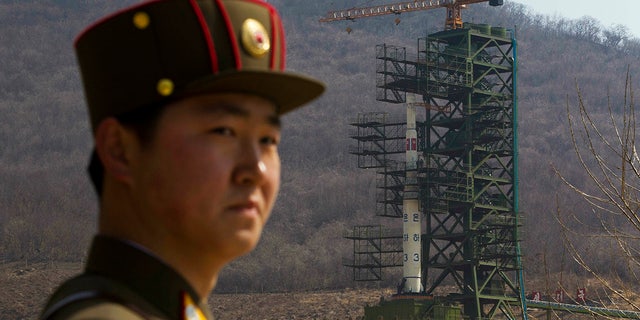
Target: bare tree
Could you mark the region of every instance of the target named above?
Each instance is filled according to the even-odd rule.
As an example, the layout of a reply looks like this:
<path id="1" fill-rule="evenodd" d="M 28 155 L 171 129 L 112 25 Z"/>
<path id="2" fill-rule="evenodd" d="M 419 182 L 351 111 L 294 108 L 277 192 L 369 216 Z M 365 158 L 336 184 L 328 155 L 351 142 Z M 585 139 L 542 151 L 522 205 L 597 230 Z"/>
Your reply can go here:
<path id="1" fill-rule="evenodd" d="M 558 208 L 557 219 L 561 226 L 566 246 L 575 261 L 589 277 L 599 281 L 603 303 L 615 308 L 640 310 L 640 305 L 632 294 L 638 291 L 637 285 L 640 277 L 640 159 L 636 147 L 636 120 L 634 96 L 630 74 L 627 70 L 623 100 L 614 103 L 610 94 L 607 98 L 607 112 L 597 112 L 592 109 L 588 110 L 581 90 L 577 84 L 578 106 L 573 111 L 568 102 L 566 111 L 573 146 L 577 159 L 577 163 L 586 174 L 586 180 L 581 182 L 571 181 L 556 168 L 556 173 L 566 185 L 588 203 L 590 210 L 589 214 L 567 212 Z"/>
<path id="2" fill-rule="evenodd" d="M 595 42 L 599 42 L 600 38 L 601 26 L 598 20 L 590 16 L 584 16 L 576 20 L 572 24 L 572 28 L 573 34 L 577 37 L 581 39 Z"/>
<path id="3" fill-rule="evenodd" d="M 622 43 L 628 40 L 630 36 L 629 30 L 626 26 L 618 24 L 612 26 L 608 29 L 603 29 L 602 34 L 603 38 L 602 41 L 605 46 L 609 48 L 620 48 Z"/>

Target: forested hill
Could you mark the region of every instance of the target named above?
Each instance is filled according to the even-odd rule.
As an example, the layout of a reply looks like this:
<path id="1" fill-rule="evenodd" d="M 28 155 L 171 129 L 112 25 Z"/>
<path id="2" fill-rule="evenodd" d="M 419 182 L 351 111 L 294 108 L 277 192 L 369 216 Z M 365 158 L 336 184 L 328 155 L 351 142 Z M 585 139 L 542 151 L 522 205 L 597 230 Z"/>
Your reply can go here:
<path id="1" fill-rule="evenodd" d="M 350 122 L 359 112 L 382 111 L 402 113 L 398 106 L 375 101 L 375 45 L 382 43 L 405 46 L 414 51 L 418 38 L 441 29 L 445 13 L 439 10 L 401 15 L 399 25 L 392 16 L 321 25 L 318 20 L 326 11 L 356 5 L 359 1 L 270 0 L 281 10 L 288 36 L 288 65 L 291 70 L 307 73 L 326 81 L 328 89 L 324 96 L 299 112 L 284 117 L 283 180 L 280 197 L 262 242 L 254 253 L 232 264 L 223 274 L 218 289 L 222 291 L 291 290 L 353 286 L 350 271 L 342 266 L 342 258 L 351 255 L 351 243 L 341 237 L 350 226 L 381 222 L 375 217 L 375 174 L 356 168 L 354 156 L 348 154 Z M 114 0 L 77 1 L 21 0 L 0 2 L 0 145 L 0 262 L 81 261 L 95 226 L 96 210 L 95 199 L 84 170 L 91 147 L 86 111 L 72 47 L 73 38 L 87 25 L 98 18 L 136 1 Z M 619 26 L 602 26 L 598 21 L 588 17 L 575 20 L 537 15 L 524 6 L 507 2 L 498 8 L 479 3 L 464 11 L 464 20 L 517 29 L 519 67 L 520 207 L 525 216 L 524 239 L 525 265 L 535 265 L 534 257 L 542 253 L 559 258 L 561 241 L 554 217 L 557 209 L 578 211 L 584 208 L 560 182 L 551 169 L 552 163 L 577 184 L 585 180 L 584 173 L 575 165 L 567 124 L 566 105 L 576 106 L 576 84 L 583 90 L 585 100 L 597 119 L 604 117 L 609 93 L 614 105 L 621 104 L 627 67 L 633 75 L 639 75 L 640 42 Z M 529 273 L 542 272 L 530 266 Z M 388 285 L 397 280 L 390 276 Z"/>

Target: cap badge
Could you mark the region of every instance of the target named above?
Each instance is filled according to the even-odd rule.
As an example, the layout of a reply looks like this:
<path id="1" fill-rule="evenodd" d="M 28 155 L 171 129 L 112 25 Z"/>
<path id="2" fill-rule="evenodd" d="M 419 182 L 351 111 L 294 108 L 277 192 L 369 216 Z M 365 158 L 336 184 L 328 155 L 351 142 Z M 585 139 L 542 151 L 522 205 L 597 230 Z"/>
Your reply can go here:
<path id="1" fill-rule="evenodd" d="M 263 56 L 270 50 L 271 46 L 270 42 L 269 35 L 264 26 L 258 21 L 254 19 L 248 19 L 244 21 L 242 28 L 242 41 L 244 48 L 248 53 L 254 57 L 258 58 Z"/>

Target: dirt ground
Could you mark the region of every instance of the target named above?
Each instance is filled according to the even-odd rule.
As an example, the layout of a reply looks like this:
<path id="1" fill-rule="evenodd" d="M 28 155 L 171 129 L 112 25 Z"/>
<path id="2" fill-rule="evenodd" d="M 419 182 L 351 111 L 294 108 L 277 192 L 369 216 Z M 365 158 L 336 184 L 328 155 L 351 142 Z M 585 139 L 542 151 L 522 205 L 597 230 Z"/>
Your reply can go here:
<path id="1" fill-rule="evenodd" d="M 295 293 L 236 294 L 213 295 L 209 301 L 217 320 L 254 319 L 258 320 L 275 319 L 338 319 L 351 320 L 360 319 L 363 315 L 363 305 L 368 304 L 374 304 L 378 302 L 383 294 L 390 295 L 391 289 L 384 293 L 378 290 L 345 290 L 343 291 L 303 292 Z"/>
<path id="2" fill-rule="evenodd" d="M 354 290 L 348 289 L 339 291 L 280 293 L 229 294 L 215 294 L 210 297 L 209 304 L 217 320 L 227 320 L 250 319 L 260 320 L 283 319 L 358 319 L 364 315 L 363 306 L 377 303 L 381 296 L 387 296 L 392 293 L 391 289 L 377 290 Z M 36 319 L 47 298 L 59 283 L 77 273 L 81 270 L 81 263 L 45 264 L 9 263 L 11 264 L 0 264 L 0 320 L 29 320 Z"/>
<path id="3" fill-rule="evenodd" d="M 360 319 L 364 313 L 364 305 L 376 305 L 381 297 L 388 297 L 393 293 L 393 289 L 348 289 L 337 291 L 302 292 L 282 293 L 224 294 L 210 295 L 209 304 L 217 320 L 235 320 L 246 319 L 261 320 L 284 319 L 299 320 L 303 319 L 326 320 L 349 320 Z M 82 263 L 32 264 L 24 262 L 0 264 L 0 320 L 35 320 L 47 298 L 60 283 L 75 274 L 80 273 Z M 630 310 L 628 303 L 611 301 L 612 294 L 599 296 L 599 301 L 608 300 L 607 307 Z M 628 293 L 633 305 L 640 305 L 640 298 L 637 290 L 630 290 Z M 548 314 L 542 311 L 530 310 L 531 319 L 546 319 Z M 575 319 L 590 318 L 587 316 L 561 314 L 550 318 Z M 593 280 L 585 283 L 594 296 L 598 284 Z M 532 287 L 543 287 L 542 283 L 533 281 Z"/>

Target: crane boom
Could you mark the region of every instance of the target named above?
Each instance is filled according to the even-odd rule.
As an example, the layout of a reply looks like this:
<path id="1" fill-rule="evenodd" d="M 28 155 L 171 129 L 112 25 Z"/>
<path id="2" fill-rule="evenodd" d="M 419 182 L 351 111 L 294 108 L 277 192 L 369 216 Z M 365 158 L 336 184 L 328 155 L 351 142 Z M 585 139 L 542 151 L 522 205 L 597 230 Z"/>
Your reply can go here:
<path id="1" fill-rule="evenodd" d="M 450 0 L 429 0 L 425 1 L 416 1 L 382 5 L 376 6 L 346 9 L 342 10 L 330 11 L 319 22 L 327 22 L 345 20 L 354 20 L 358 18 L 377 16 L 391 14 L 399 14 L 403 12 L 407 12 L 430 9 L 440 7 L 445 3 L 450 2 Z"/>
<path id="2" fill-rule="evenodd" d="M 323 22 L 328 22 L 346 20 L 353 20 L 361 18 L 371 17 L 392 14 L 400 14 L 406 12 L 435 9 L 443 7 L 447 8 L 447 16 L 445 24 L 445 29 L 453 29 L 462 28 L 461 9 L 470 4 L 490 1 L 491 6 L 498 6 L 503 4 L 503 0 L 425 0 L 421 1 L 417 1 L 401 2 L 375 6 L 345 9 L 343 10 L 330 11 L 318 21 Z"/>

